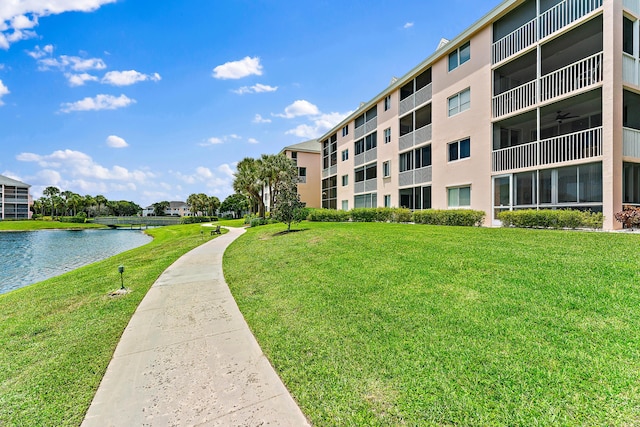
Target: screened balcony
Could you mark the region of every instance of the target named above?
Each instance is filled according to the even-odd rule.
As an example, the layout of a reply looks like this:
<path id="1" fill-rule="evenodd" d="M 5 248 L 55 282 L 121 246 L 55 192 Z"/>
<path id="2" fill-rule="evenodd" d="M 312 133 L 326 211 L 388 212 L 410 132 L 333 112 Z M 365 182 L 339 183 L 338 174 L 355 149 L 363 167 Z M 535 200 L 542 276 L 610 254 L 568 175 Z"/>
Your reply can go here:
<path id="1" fill-rule="evenodd" d="M 602 6 L 602 0 L 566 0 L 562 1 L 554 0 L 541 1 L 541 15 L 536 18 L 536 4 L 534 0 L 529 0 L 509 14 L 494 23 L 494 42 L 492 48 L 492 60 L 494 64 L 498 63 L 519 53 L 534 45 L 538 41 L 572 24 Z"/>
<path id="2" fill-rule="evenodd" d="M 400 118 L 400 124 L 399 149 L 403 150 L 422 144 L 431 140 L 432 138 L 432 108 L 431 103 L 405 116 Z"/>
<path id="3" fill-rule="evenodd" d="M 431 67 L 403 86 L 400 90 L 400 97 L 399 114 L 402 115 L 418 107 L 431 100 L 432 96 L 432 78 Z"/>
<path id="4" fill-rule="evenodd" d="M 636 158 L 640 159 L 640 95 L 629 91 L 625 90 L 623 94 L 623 156 Z"/>
<path id="5" fill-rule="evenodd" d="M 377 128 L 377 105 L 371 108 L 366 112 L 357 117 L 355 120 L 354 138 L 359 138 L 372 131 Z"/>
<path id="6" fill-rule="evenodd" d="M 592 88 L 601 83 L 603 79 L 602 58 L 602 17 L 596 17 L 586 23 L 543 45 L 541 51 L 541 77 L 539 83 L 539 95 L 535 76 L 537 56 L 535 50 L 494 70 L 494 96 L 492 102 L 492 112 L 494 117 L 500 117 L 530 108 L 539 101 L 544 102 Z"/>
<path id="7" fill-rule="evenodd" d="M 492 154 L 492 171 L 497 172 L 523 169 L 546 165 L 551 165 L 594 158 L 602 155 L 602 105 L 601 92 L 599 89 L 541 108 L 539 133 L 536 124 L 536 113 L 532 111 L 494 124 L 494 150 Z"/>

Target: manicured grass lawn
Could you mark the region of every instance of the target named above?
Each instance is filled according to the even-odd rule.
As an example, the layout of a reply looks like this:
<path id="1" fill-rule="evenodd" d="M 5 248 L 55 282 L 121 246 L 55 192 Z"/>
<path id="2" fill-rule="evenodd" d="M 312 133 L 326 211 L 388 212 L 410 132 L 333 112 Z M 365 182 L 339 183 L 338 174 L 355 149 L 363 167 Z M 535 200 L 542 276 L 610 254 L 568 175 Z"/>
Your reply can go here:
<path id="1" fill-rule="evenodd" d="M 239 219 L 222 219 L 217 222 L 213 223 L 216 224 L 220 224 L 221 226 L 238 227 L 243 227 L 245 226 L 243 217 Z"/>
<path id="2" fill-rule="evenodd" d="M 224 274 L 242 311 L 264 351 L 315 426 L 356 425 L 475 425 L 543 426 L 640 425 L 640 235 L 629 234 L 442 227 L 397 224 L 303 223 L 304 231 L 281 235 L 283 224 L 253 228 L 231 245 L 224 257 Z"/>
<path id="3" fill-rule="evenodd" d="M 135 309 L 157 277 L 182 254 L 212 238 L 199 234 L 200 224 L 154 228 L 146 231 L 155 238 L 151 243 L 105 260 L 31 286 L 14 291 L 0 296 L 0 426 L 76 426 L 80 424 L 100 382 L 121 335 Z M 110 291 L 120 288 L 118 268 L 122 263 L 125 267 L 124 284 L 133 291 L 128 295 L 114 298 L 107 295 Z"/>
<path id="4" fill-rule="evenodd" d="M 63 229 L 94 228 L 105 228 L 105 226 L 91 223 L 64 223 L 56 221 L 28 220 L 22 221 L 0 221 L 0 231 L 24 231 L 48 229 Z"/>

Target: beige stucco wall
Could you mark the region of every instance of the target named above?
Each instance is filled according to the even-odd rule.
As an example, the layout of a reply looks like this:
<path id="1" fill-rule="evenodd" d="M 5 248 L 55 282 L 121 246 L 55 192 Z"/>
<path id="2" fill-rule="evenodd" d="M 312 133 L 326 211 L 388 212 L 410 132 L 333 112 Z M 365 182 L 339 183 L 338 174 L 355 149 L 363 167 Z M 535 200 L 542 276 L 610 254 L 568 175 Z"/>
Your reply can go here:
<path id="1" fill-rule="evenodd" d="M 301 202 L 305 203 L 307 207 L 314 208 L 321 208 L 321 152 L 314 152 L 296 151 L 297 155 L 297 167 L 306 167 L 306 183 L 298 183 L 298 194 L 299 192 Z M 286 151 L 285 155 L 291 159 L 291 151 Z"/>

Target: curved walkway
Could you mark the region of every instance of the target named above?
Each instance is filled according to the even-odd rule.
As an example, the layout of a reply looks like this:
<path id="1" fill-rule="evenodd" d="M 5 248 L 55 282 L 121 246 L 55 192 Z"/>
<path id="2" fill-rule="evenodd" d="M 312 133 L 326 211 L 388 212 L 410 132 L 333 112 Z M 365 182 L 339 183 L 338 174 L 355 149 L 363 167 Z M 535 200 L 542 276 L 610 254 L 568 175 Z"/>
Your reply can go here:
<path id="1" fill-rule="evenodd" d="M 264 355 L 250 331 L 231 294 L 222 274 L 222 256 L 227 246 L 243 233 L 245 229 L 230 228 L 228 232 L 187 253 L 170 266 L 156 281 L 140 304 L 126 328 L 82 425 L 86 427 L 103 426 L 309 426 L 308 422 Z"/>

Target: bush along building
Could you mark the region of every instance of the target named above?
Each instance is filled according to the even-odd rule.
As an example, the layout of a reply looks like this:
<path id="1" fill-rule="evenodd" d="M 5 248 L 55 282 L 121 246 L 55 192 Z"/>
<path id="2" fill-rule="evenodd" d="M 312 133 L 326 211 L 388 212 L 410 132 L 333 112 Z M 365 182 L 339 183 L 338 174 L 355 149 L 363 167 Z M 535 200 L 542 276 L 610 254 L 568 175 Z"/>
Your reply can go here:
<path id="1" fill-rule="evenodd" d="M 320 138 L 322 149 L 322 207 L 347 210 L 356 207 L 406 207 L 412 210 L 470 208 L 487 212 L 485 225 L 500 225 L 497 216 L 501 211 L 525 209 L 578 209 L 604 213 L 604 229 L 620 228 L 613 215 L 627 205 L 640 205 L 640 0 L 505 0 L 452 41 L 443 40 L 436 52 L 392 84 Z"/>

